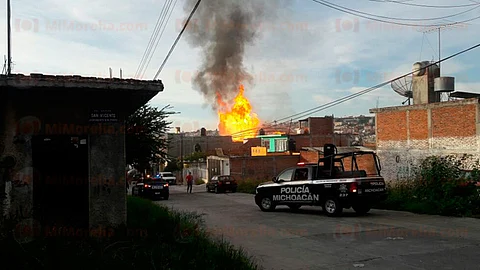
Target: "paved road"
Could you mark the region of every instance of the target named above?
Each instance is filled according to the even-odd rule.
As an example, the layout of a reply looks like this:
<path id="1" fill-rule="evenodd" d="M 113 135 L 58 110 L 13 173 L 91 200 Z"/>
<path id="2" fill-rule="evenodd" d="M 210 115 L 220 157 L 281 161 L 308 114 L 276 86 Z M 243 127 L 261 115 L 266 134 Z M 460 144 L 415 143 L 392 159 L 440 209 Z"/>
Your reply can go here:
<path id="1" fill-rule="evenodd" d="M 346 210 L 344 217 L 333 218 L 325 217 L 319 207 L 303 207 L 295 214 L 285 207 L 278 207 L 277 211 L 269 213 L 262 212 L 254 203 L 253 195 L 237 193 L 221 194 L 206 193 L 204 185 L 194 187 L 194 193 L 186 195 L 186 188 L 182 186 L 172 186 L 170 200 L 157 202 L 181 210 L 187 210 L 205 213 L 206 226 L 216 235 L 222 235 L 232 243 L 243 247 L 267 269 L 434 269 L 480 269 L 480 219 L 438 217 L 437 216 L 419 215 L 403 212 L 372 210 L 368 216 L 360 217 L 356 216 L 353 211 Z"/>

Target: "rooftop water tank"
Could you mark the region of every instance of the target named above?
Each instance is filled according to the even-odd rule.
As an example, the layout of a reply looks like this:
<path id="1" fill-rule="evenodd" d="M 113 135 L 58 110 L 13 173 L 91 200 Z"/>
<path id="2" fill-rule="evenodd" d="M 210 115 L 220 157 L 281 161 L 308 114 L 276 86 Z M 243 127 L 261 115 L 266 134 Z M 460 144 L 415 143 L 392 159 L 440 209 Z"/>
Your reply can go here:
<path id="1" fill-rule="evenodd" d="M 435 73 L 438 73 L 439 69 L 438 65 L 436 64 L 432 64 L 432 62 L 428 61 L 420 61 L 422 62 L 417 62 L 413 64 L 412 71 L 413 76 L 421 76 L 425 75 L 426 68 L 428 65 L 428 69 L 429 73 L 434 75 L 435 77 Z"/>
<path id="2" fill-rule="evenodd" d="M 434 91 L 437 92 L 451 92 L 455 91 L 455 82 L 454 77 L 438 77 L 434 79 Z"/>

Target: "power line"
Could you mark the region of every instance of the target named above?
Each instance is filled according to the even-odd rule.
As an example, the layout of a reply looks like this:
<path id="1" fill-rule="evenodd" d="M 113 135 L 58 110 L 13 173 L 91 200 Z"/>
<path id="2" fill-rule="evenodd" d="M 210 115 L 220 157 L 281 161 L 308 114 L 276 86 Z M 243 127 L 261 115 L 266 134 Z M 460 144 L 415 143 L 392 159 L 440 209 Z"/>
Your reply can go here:
<path id="1" fill-rule="evenodd" d="M 158 76 L 161 72 L 168 59 L 176 46 L 180 38 L 188 25 L 189 22 L 192 17 L 197 9 L 201 1 L 202 0 L 198 0 L 194 8 L 190 14 L 183 28 L 177 37 L 169 52 L 168 53 L 159 69 L 156 74 L 153 80 L 156 80 Z"/>
<path id="2" fill-rule="evenodd" d="M 388 19 L 393 20 L 414 21 L 422 21 L 437 20 L 449 18 L 464 14 L 480 7 L 480 4 L 476 4 L 473 8 L 454 14 L 446 16 L 433 18 L 423 18 L 419 19 L 407 18 L 397 18 L 393 17 L 376 15 L 359 11 L 338 5 L 325 1 L 323 1 L 331 5 L 336 6 L 340 8 L 361 14 L 372 16 L 374 17 Z"/>
<path id="3" fill-rule="evenodd" d="M 143 69 L 149 54 L 150 54 L 151 49 L 157 38 L 159 30 L 163 24 L 164 18 L 164 12 L 166 15 L 167 7 L 168 3 L 171 3 L 172 0 L 166 0 L 164 4 L 162 9 L 157 20 L 156 24 L 151 36 L 144 53 L 137 69 L 135 76 L 137 78 L 141 73 Z"/>
<path id="4" fill-rule="evenodd" d="M 405 2 L 390 0 L 392 1 L 387 0 L 383 1 L 375 0 L 371 0 L 369 1 L 375 2 L 388 3 L 392 3 L 405 5 L 418 7 L 435 8 L 455 8 L 468 7 L 478 5 L 478 3 L 474 4 L 453 5 L 427 5 L 419 4 L 405 3 Z"/>
<path id="5" fill-rule="evenodd" d="M 155 52 L 162 37 L 164 32 L 167 25 L 167 23 L 165 23 L 163 27 L 162 32 L 161 32 L 154 49 L 147 63 L 141 76 L 142 77 L 143 77 Z M 168 16 L 168 17 L 165 22 L 167 22 L 169 21 L 174 8 L 175 8 L 177 1 L 178 0 L 175 0 L 174 4 Z"/>
<path id="6" fill-rule="evenodd" d="M 415 70 L 405 74 L 397 77 L 388 81 L 381 83 L 377 85 L 358 92 L 319 106 L 313 108 L 302 112 L 273 121 L 274 124 L 267 124 L 268 127 L 276 126 L 282 124 L 286 124 L 291 121 L 302 118 L 345 102 L 353 99 L 373 91 L 384 86 L 389 84 L 397 80 L 410 75 L 414 73 L 419 70 Z M 455 57 L 459 55 L 474 49 L 480 47 L 480 43 L 473 46 L 435 62 L 432 63 L 420 69 L 425 69 L 429 67 L 440 63 Z M 237 137 L 243 134 L 250 133 L 258 128 L 253 128 L 231 134 L 232 137 Z M 290 120 L 277 124 L 275 123 L 283 119 L 288 119 Z"/>
<path id="7" fill-rule="evenodd" d="M 456 22 L 445 24 L 433 24 L 429 25 L 413 24 L 395 22 L 384 20 L 373 18 L 367 16 L 356 14 L 353 12 L 347 10 L 343 10 L 334 6 L 330 3 L 325 1 L 317 0 L 311 0 L 317 3 L 331 8 L 351 15 L 363 18 L 370 20 L 391 24 L 407 26 L 426 27 L 437 27 L 449 25 L 454 25 L 464 23 L 475 20 L 480 18 L 480 16 L 475 17 L 467 20 Z"/>
<path id="8" fill-rule="evenodd" d="M 152 41 L 154 40 L 155 34 L 156 33 L 162 19 L 164 11 L 166 7 L 167 3 L 167 1 L 165 1 L 164 5 L 161 11 L 157 20 L 156 24 L 146 48 L 143 55 L 136 72 L 135 77 L 137 78 L 140 71 L 143 68 L 143 64 L 146 57 L 148 53 L 147 53 L 149 48 L 150 48 Z"/>

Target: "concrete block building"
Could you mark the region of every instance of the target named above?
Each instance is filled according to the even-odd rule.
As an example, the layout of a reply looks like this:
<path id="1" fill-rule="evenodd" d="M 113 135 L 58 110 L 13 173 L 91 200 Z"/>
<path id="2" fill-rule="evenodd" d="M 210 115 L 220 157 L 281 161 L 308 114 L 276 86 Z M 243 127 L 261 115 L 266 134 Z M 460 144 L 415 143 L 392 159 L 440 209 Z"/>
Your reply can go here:
<path id="1" fill-rule="evenodd" d="M 164 89 L 161 81 L 149 81 L 91 78 L 76 76 L 50 76 L 39 74 L 27 76 L 15 74 L 0 77 L 0 213 L 4 216 L 20 218 L 35 226 L 57 226 L 87 230 L 101 226 L 118 226 L 126 223 L 126 170 L 125 137 L 126 129 L 124 119 Z"/>

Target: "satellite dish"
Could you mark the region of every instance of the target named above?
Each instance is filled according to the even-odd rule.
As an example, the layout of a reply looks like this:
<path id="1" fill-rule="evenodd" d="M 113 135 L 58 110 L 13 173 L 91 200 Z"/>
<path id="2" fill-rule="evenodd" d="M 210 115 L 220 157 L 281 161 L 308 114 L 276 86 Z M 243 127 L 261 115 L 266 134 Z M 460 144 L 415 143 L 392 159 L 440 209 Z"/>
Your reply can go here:
<path id="1" fill-rule="evenodd" d="M 408 105 L 410 105 L 410 99 L 413 98 L 412 83 L 412 77 L 410 74 L 409 76 L 405 76 L 391 82 L 391 88 L 398 94 L 407 98 L 407 100 L 401 103 L 403 105 L 408 102 Z"/>

